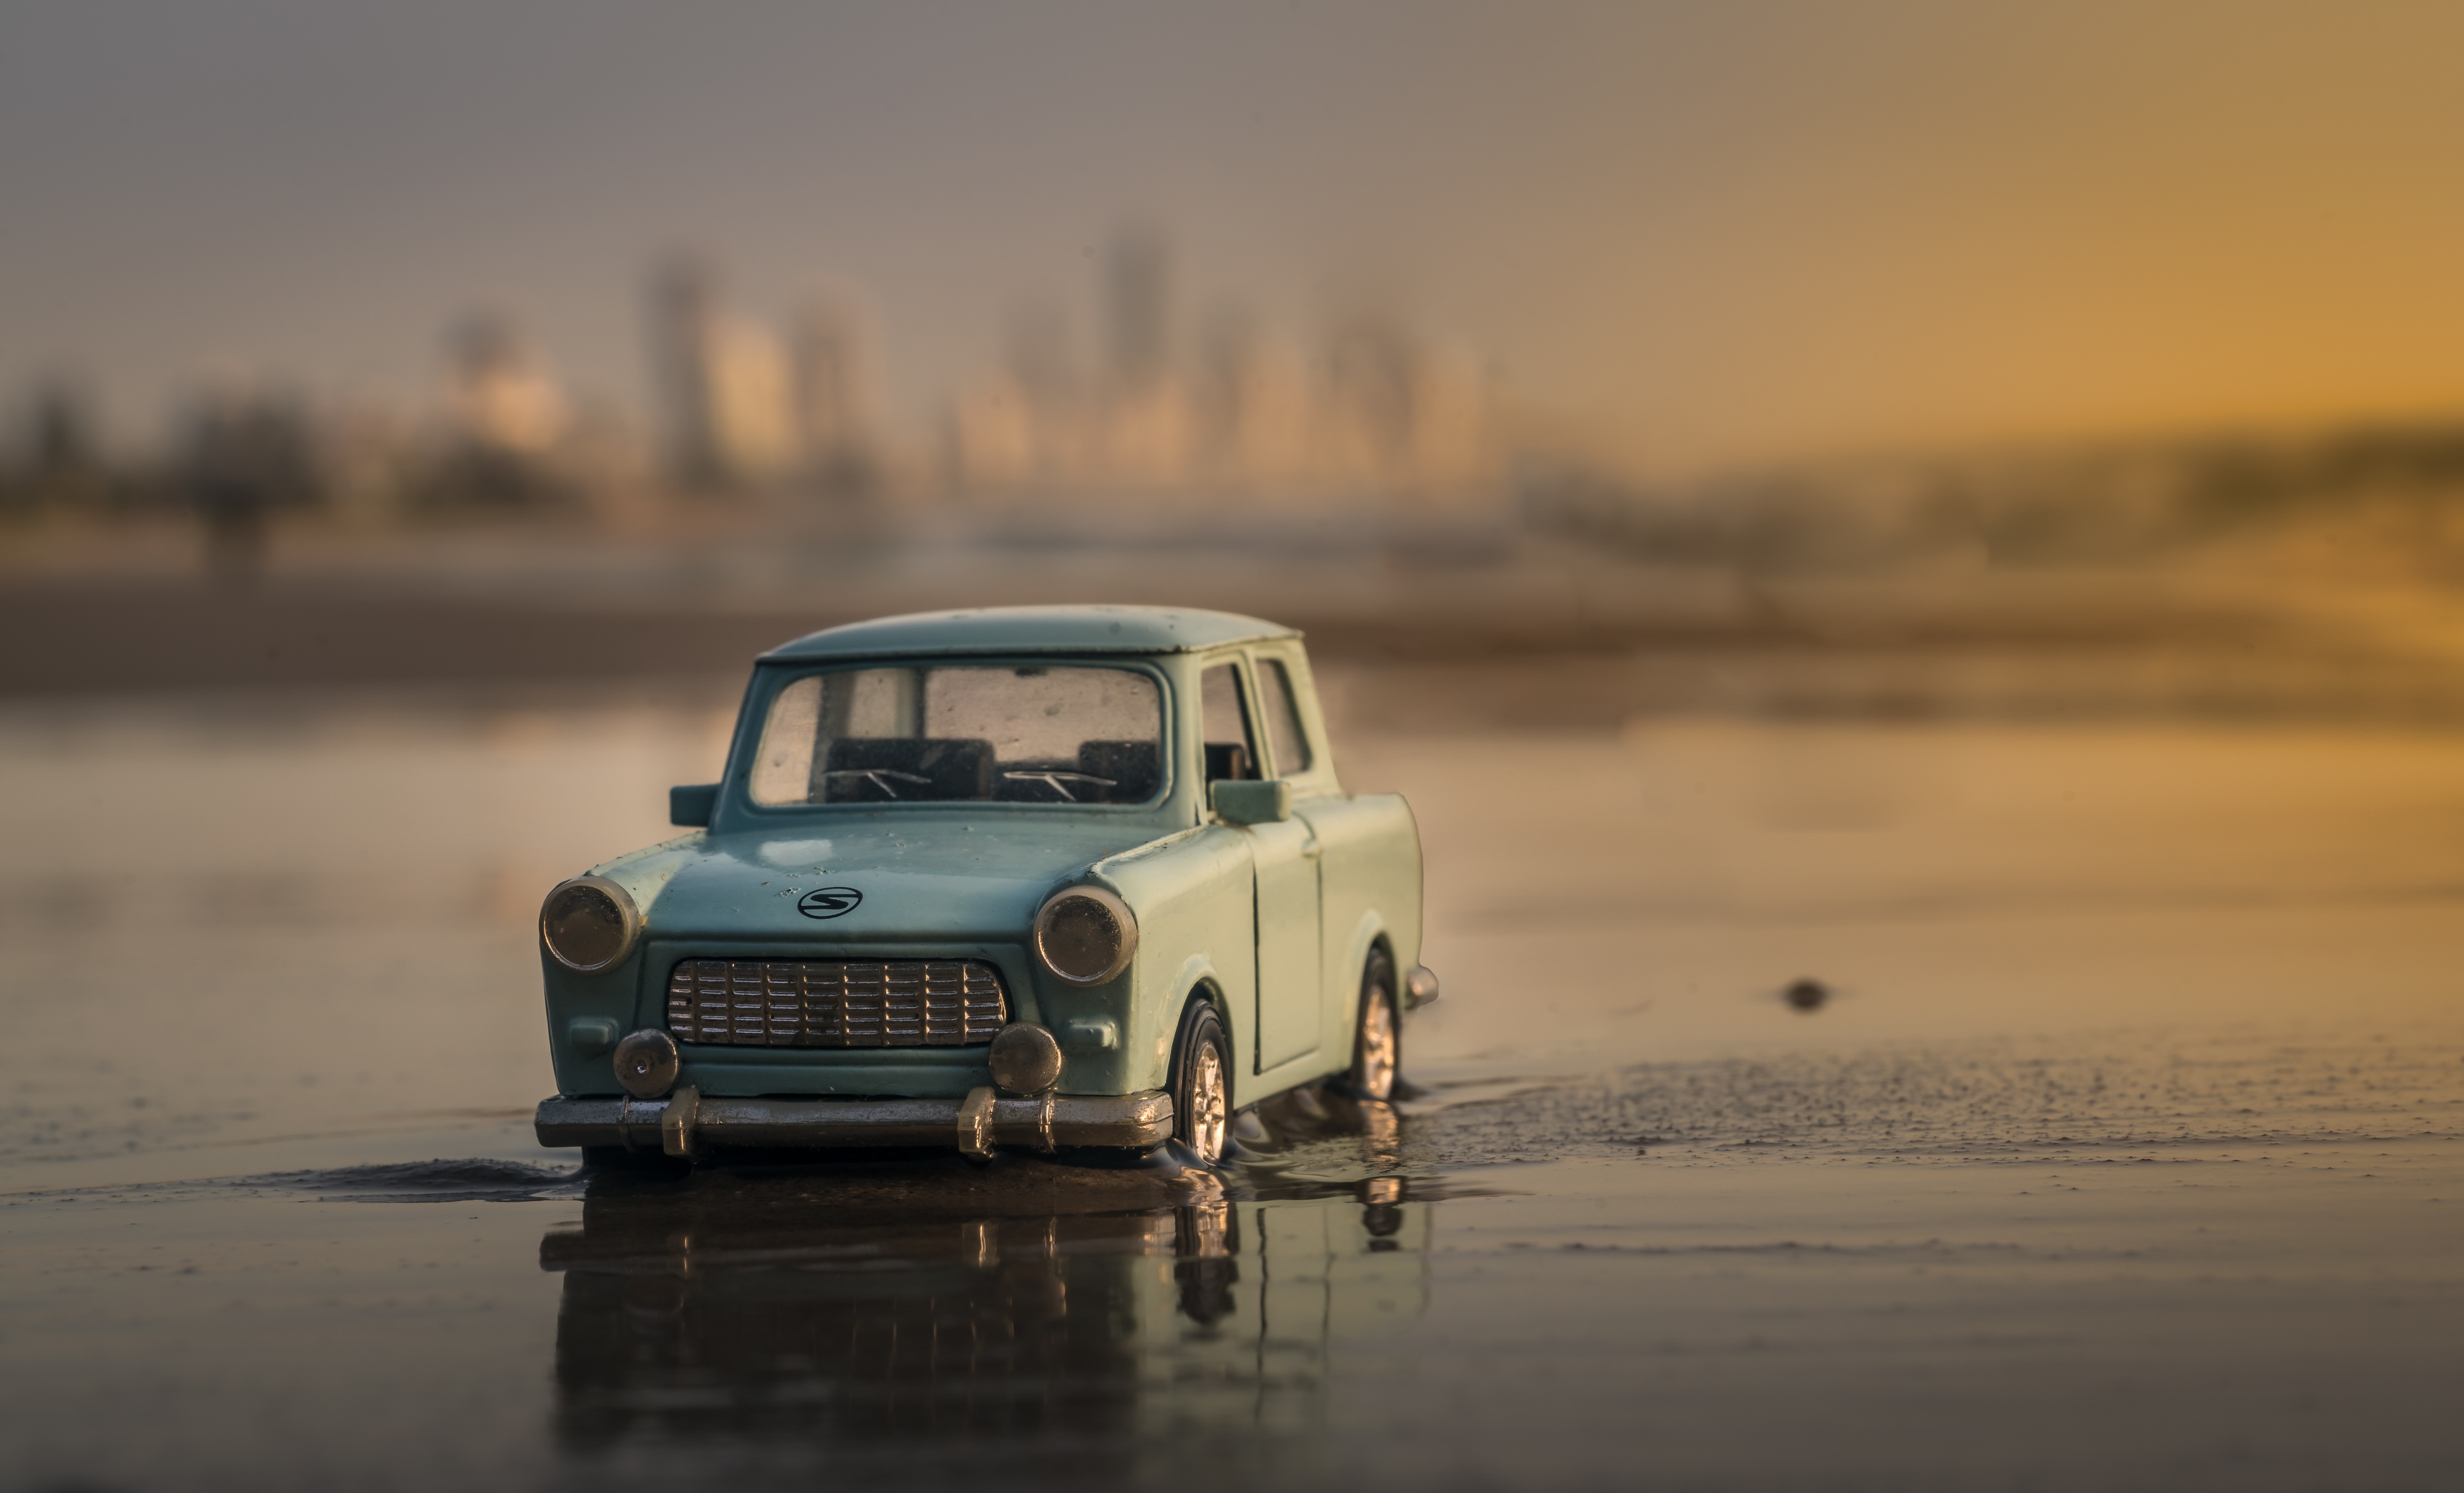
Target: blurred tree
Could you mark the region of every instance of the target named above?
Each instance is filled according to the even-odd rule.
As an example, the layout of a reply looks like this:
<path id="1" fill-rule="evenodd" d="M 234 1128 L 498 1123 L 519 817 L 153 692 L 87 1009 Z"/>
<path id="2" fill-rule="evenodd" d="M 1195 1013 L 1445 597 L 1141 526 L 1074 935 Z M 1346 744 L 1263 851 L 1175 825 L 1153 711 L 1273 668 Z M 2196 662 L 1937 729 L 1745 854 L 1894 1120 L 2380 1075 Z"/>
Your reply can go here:
<path id="1" fill-rule="evenodd" d="M 324 501 L 325 492 L 307 418 L 295 403 L 275 396 L 223 396 L 206 400 L 190 417 L 177 482 L 206 527 L 208 567 L 217 575 L 239 582 L 253 579 L 262 569 L 274 514 L 315 507 Z"/>
<path id="2" fill-rule="evenodd" d="M 89 403 L 80 389 L 66 380 L 51 380 L 38 386 L 27 402 L 6 457 L 0 457 L 0 505 L 22 513 L 42 509 L 95 510 L 109 502 L 113 490 Z"/>

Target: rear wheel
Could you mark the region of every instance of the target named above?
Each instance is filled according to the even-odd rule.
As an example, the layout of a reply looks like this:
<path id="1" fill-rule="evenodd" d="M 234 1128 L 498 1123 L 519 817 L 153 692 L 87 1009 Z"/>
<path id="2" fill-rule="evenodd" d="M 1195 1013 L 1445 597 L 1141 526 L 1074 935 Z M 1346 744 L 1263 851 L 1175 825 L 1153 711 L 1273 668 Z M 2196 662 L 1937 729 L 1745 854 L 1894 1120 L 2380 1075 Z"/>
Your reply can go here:
<path id="1" fill-rule="evenodd" d="M 1364 970 L 1351 1081 L 1355 1096 L 1382 1102 L 1393 1099 L 1399 1073 L 1400 1052 L 1400 1024 L 1393 962 L 1382 949 L 1372 952 Z"/>
<path id="2" fill-rule="evenodd" d="M 1228 1134 L 1230 1077 L 1229 1044 L 1221 1023 L 1212 1006 L 1201 1001 L 1194 1005 L 1184 1023 L 1175 1056 L 1172 1090 L 1176 1137 L 1209 1165 L 1221 1160 Z"/>

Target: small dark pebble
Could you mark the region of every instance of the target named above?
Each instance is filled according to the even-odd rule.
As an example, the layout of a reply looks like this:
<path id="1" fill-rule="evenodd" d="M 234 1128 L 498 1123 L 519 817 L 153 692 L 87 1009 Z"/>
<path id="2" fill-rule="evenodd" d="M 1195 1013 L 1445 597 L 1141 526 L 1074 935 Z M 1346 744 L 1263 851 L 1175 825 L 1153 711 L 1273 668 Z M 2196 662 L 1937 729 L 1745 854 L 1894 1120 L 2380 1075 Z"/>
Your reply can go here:
<path id="1" fill-rule="evenodd" d="M 1783 999 L 1795 1010 L 1806 1012 L 1816 1010 L 1826 1002 L 1831 993 L 1826 985 L 1816 979 L 1799 978 L 1789 984 L 1783 992 Z"/>

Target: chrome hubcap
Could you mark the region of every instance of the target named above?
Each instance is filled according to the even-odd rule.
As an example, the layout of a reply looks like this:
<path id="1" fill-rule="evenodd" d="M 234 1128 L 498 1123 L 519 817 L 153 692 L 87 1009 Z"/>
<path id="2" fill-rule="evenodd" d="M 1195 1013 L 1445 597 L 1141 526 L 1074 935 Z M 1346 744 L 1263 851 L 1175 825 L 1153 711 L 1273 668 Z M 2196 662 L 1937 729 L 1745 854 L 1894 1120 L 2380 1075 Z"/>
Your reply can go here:
<path id="1" fill-rule="evenodd" d="M 1367 1097 L 1382 1101 L 1391 1098 L 1397 1067 L 1397 1025 L 1392 999 L 1382 991 L 1373 992 L 1362 1022 L 1360 1084 Z"/>
<path id="2" fill-rule="evenodd" d="M 1223 1065 L 1220 1051 L 1213 1043 L 1202 1043 L 1194 1060 L 1190 1089 L 1191 1108 L 1188 1142 L 1201 1159 L 1211 1163 L 1220 1159 L 1224 1148 L 1227 1128 L 1226 1100 Z"/>

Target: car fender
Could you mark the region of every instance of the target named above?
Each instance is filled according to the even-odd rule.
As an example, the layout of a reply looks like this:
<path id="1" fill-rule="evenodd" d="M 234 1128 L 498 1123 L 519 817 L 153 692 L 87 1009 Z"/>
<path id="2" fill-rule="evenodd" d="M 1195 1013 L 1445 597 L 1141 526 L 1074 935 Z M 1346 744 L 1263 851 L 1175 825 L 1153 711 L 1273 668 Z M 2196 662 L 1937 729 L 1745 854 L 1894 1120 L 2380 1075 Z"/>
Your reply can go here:
<path id="1" fill-rule="evenodd" d="M 1189 1006 L 1201 998 L 1213 1005 L 1235 1052 L 1240 1050 L 1237 1015 L 1223 996 L 1223 985 L 1210 955 L 1193 955 L 1184 960 L 1171 987 L 1175 993 L 1158 1014 L 1157 1055 L 1161 1072 L 1169 1079 L 1172 1044 L 1177 1036 Z M 1240 1073 L 1236 1063 L 1229 1076 L 1237 1101 Z"/>
<path id="2" fill-rule="evenodd" d="M 1254 903 L 1247 845 L 1236 831 L 1211 825 L 1165 845 L 1109 860 L 1090 868 L 1090 879 L 1100 879 L 1124 899 L 1139 921 L 1139 949 L 1131 973 L 1135 994 L 1126 1003 L 1122 1060 L 1110 1075 L 1123 1091 L 1162 1087 L 1168 1077 L 1170 1049 L 1191 993 L 1202 983 L 1211 989 L 1239 1052 L 1233 1020 L 1255 990 Z"/>

